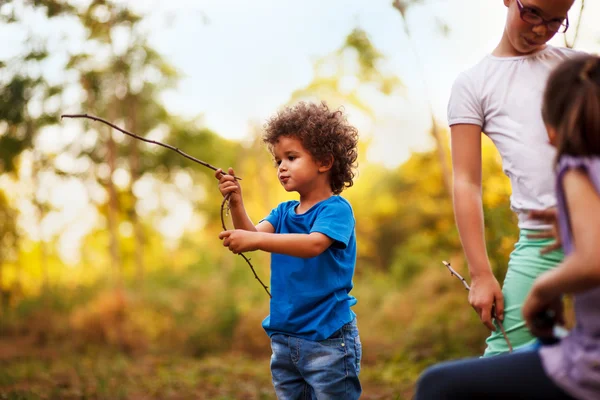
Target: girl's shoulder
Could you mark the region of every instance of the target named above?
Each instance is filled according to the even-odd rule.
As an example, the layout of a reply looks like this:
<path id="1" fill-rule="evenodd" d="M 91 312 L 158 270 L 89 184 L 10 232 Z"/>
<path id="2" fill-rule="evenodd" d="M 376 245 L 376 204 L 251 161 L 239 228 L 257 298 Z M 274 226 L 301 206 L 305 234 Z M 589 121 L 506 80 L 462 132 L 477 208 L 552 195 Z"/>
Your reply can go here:
<path id="1" fill-rule="evenodd" d="M 594 181 L 600 181 L 600 157 L 562 155 L 558 161 L 556 168 L 557 176 L 559 179 L 568 171 L 574 169 L 583 170 Z"/>

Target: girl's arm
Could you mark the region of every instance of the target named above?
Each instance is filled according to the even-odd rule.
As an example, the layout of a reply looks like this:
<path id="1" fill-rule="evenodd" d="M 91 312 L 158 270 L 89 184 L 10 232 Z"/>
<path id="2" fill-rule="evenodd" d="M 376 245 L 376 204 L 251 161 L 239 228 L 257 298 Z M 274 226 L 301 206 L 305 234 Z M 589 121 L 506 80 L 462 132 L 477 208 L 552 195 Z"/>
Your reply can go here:
<path id="1" fill-rule="evenodd" d="M 544 274 L 537 279 L 531 291 L 544 299 L 553 299 L 564 293 L 580 293 L 600 286 L 600 246 L 598 242 L 600 235 L 600 197 L 585 172 L 580 170 L 570 170 L 563 175 L 563 186 L 565 191 L 570 220 L 574 248 L 572 253 L 568 256 L 560 266 Z"/>
<path id="2" fill-rule="evenodd" d="M 231 230 L 222 232 L 219 236 L 223 241 L 223 245 L 227 247 L 235 254 L 249 251 L 260 250 L 268 252 L 288 255 L 303 258 L 309 258 L 317 256 L 331 246 L 334 240 L 319 232 L 313 232 L 309 234 L 277 234 L 265 232 L 250 232 L 242 230 Z"/>
<path id="3" fill-rule="evenodd" d="M 491 330 L 495 330 L 492 320 L 492 308 L 495 304 L 495 315 L 502 321 L 504 308 L 503 297 L 499 283 L 492 272 L 487 253 L 485 242 L 482 197 L 482 165 L 481 142 L 481 126 L 468 124 L 458 124 L 451 127 L 452 161 L 454 178 L 453 183 L 453 199 L 455 218 L 461 241 L 468 263 L 471 280 L 471 289 L 469 293 L 469 302 L 478 314 L 482 322 Z"/>

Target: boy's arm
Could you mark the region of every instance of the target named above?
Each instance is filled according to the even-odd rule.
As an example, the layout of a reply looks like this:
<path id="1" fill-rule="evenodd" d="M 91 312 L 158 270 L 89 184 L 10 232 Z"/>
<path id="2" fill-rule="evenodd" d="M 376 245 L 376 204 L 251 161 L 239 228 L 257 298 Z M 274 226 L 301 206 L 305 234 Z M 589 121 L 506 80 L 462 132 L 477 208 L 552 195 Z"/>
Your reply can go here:
<path id="1" fill-rule="evenodd" d="M 259 234 L 259 249 L 268 252 L 288 255 L 303 258 L 310 258 L 318 256 L 333 244 L 333 239 L 319 232 L 313 232 L 309 234 L 279 234 L 263 233 Z"/>
<path id="2" fill-rule="evenodd" d="M 468 263 L 471 280 L 471 289 L 469 293 L 469 302 L 478 314 L 482 322 L 491 330 L 495 330 L 492 320 L 492 308 L 495 304 L 495 314 L 502 321 L 504 308 L 503 297 L 499 283 L 492 272 L 487 253 L 485 242 L 483 210 L 481 189 L 482 171 L 481 138 L 481 126 L 468 124 L 458 124 L 451 127 L 452 159 L 454 177 L 453 186 L 453 199 L 455 218 L 461 241 Z"/>
<path id="3" fill-rule="evenodd" d="M 313 232 L 309 234 L 279 234 L 264 232 L 250 232 L 242 230 L 231 230 L 222 232 L 219 236 L 223 241 L 223 245 L 227 247 L 234 253 L 239 253 L 257 250 L 303 258 L 312 258 L 320 254 L 332 245 L 333 239 L 319 232 Z M 264 221 L 259 226 L 265 222 L 270 225 L 268 222 Z"/>
<path id="4" fill-rule="evenodd" d="M 256 232 L 259 225 L 255 226 L 247 214 L 244 206 L 243 201 L 240 200 L 235 206 L 230 206 L 230 212 L 235 229 L 239 229 L 249 231 Z"/>
<path id="5" fill-rule="evenodd" d="M 232 168 L 228 168 L 228 174 L 224 174 L 220 168 L 215 171 L 215 176 L 219 181 L 219 189 L 223 196 L 229 196 L 229 207 L 232 218 L 233 224 L 236 229 L 241 229 L 251 231 L 256 231 L 257 229 L 250 219 L 246 212 L 243 202 L 241 187 L 238 180 L 234 178 L 235 174 Z"/>

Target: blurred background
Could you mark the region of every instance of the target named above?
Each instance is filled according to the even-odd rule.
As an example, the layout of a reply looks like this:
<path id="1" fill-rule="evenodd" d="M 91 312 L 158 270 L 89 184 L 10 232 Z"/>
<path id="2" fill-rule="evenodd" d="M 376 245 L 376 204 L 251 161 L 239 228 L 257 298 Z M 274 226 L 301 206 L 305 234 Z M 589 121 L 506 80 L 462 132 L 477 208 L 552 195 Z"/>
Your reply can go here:
<path id="1" fill-rule="evenodd" d="M 60 114 L 89 113 L 147 138 L 164 142 L 217 167 L 233 167 L 242 180 L 246 208 L 256 222 L 281 201 L 295 197 L 280 188 L 273 163 L 260 138 L 263 123 L 281 107 L 301 100 L 326 101 L 332 108 L 343 107 L 361 134 L 359 169 L 355 185 L 342 194 L 354 205 L 358 246 L 354 294 L 364 353 L 361 375 L 365 399 L 409 399 L 420 371 L 436 361 L 481 354 L 487 333 L 468 304 L 466 291 L 458 280 L 450 276 L 441 261 L 451 261 L 456 270 L 468 276 L 454 223 L 450 196 L 451 168 L 445 109 L 454 78 L 493 49 L 501 37 L 506 13 L 501 0 L 304 0 L 204 0 L 120 0 L 0 0 L 0 358 L 0 399 L 275 399 L 269 373 L 270 344 L 260 324 L 268 312 L 269 299 L 242 258 L 229 253 L 219 241 L 221 197 L 211 170 L 164 148 L 135 140 L 101 123 L 80 119 L 60 119 Z M 516 221 L 509 208 L 510 188 L 496 151 L 486 139 L 484 151 L 484 202 L 488 249 L 496 275 L 501 280 L 517 234 Z M 570 13 L 571 29 L 550 43 L 595 52 L 600 48 L 600 2 L 577 0 Z M 269 282 L 269 254 L 249 253 L 259 276 Z"/>

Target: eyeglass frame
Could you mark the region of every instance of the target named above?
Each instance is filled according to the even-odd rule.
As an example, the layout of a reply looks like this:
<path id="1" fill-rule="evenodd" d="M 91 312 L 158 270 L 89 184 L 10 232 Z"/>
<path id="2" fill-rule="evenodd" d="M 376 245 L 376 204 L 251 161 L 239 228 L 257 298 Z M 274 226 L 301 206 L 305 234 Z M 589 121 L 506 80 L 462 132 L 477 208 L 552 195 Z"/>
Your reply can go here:
<path id="1" fill-rule="evenodd" d="M 568 14 L 560 24 L 557 30 L 550 29 L 549 24 L 557 21 L 557 19 L 547 20 L 537 13 L 535 9 L 523 5 L 521 0 L 516 0 L 517 5 L 520 15 L 521 20 L 533 26 L 545 25 L 548 30 L 555 33 L 565 33 L 569 27 L 569 23 Z M 524 16 L 528 12 L 538 18 L 539 18 L 540 22 L 534 23 L 525 19 Z"/>

